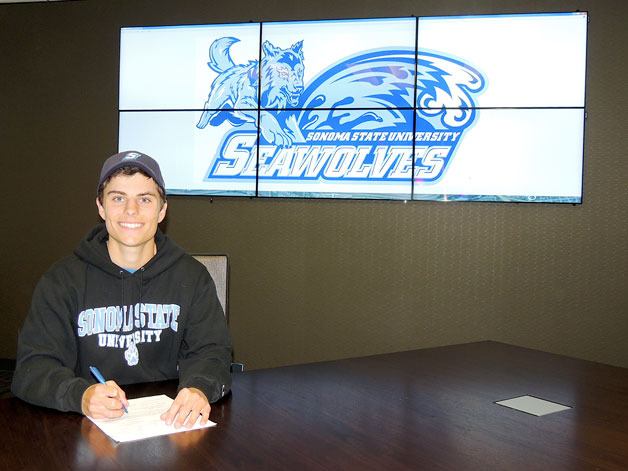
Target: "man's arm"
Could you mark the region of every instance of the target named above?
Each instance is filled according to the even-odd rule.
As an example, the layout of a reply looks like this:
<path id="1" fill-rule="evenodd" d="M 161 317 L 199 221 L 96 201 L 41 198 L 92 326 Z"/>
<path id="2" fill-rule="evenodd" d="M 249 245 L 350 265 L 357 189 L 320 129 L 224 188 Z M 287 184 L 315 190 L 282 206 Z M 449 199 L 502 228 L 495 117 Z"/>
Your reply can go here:
<path id="1" fill-rule="evenodd" d="M 209 418 L 210 407 L 209 403 L 217 401 L 229 392 L 231 385 L 230 367 L 232 354 L 231 341 L 227 328 L 224 314 L 218 299 L 214 283 L 208 273 L 204 271 L 188 315 L 179 356 L 179 392 L 172 406 L 161 418 L 170 424 L 178 416 L 175 425 L 181 426 L 188 415 L 190 419 L 184 424 L 191 427 L 200 413 L 202 424 Z"/>
<path id="2" fill-rule="evenodd" d="M 53 274 L 49 273 L 42 277 L 34 292 L 30 311 L 19 334 L 16 367 L 11 388 L 16 396 L 30 403 L 63 411 L 81 412 L 81 398 L 89 383 L 86 379 L 75 376 L 74 370 L 77 360 L 77 343 L 70 319 L 72 310 L 76 308 L 70 298 L 68 291 Z"/>

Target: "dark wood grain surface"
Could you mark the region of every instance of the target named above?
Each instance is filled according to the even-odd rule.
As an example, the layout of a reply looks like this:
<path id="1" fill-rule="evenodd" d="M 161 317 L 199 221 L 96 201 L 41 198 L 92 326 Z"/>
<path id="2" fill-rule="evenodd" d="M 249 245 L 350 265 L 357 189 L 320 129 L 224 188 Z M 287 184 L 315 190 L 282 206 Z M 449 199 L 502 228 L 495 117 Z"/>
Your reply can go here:
<path id="1" fill-rule="evenodd" d="M 0 469 L 169 469 L 376 470 L 424 469 L 429 470 L 628 470 L 628 370 L 493 342 L 483 342 L 352 359 L 247 372 L 234 375 L 233 394 L 213 406 L 211 418 L 218 423 L 218 427 L 116 445 L 86 418 L 32 406 L 14 398 L 0 400 L 0 418 L 3 434 L 0 446 Z M 495 401 L 528 394 L 571 406 L 571 410 L 539 417 L 495 405 Z M 133 397 L 164 392 L 174 397 L 175 383 L 127 386 L 128 396 Z"/>

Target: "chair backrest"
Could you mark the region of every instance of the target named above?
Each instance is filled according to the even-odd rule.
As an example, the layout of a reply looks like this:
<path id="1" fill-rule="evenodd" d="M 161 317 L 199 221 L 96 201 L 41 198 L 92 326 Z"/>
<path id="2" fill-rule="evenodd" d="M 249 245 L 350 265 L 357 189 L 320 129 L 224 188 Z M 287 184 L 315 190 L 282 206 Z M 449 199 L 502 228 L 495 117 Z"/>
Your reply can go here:
<path id="1" fill-rule="evenodd" d="M 223 309 L 227 322 L 229 321 L 228 312 L 228 293 L 229 271 L 229 263 L 228 256 L 224 254 L 192 254 L 193 257 L 204 265 L 212 277 L 216 286 L 217 295 Z"/>
<path id="2" fill-rule="evenodd" d="M 228 308 L 228 293 L 229 271 L 229 263 L 228 256 L 223 254 L 192 254 L 193 257 L 204 265 L 212 277 L 216 286 L 218 298 L 223 308 L 227 323 L 229 323 Z M 231 372 L 240 372 L 244 371 L 244 364 L 232 362 L 230 368 Z"/>

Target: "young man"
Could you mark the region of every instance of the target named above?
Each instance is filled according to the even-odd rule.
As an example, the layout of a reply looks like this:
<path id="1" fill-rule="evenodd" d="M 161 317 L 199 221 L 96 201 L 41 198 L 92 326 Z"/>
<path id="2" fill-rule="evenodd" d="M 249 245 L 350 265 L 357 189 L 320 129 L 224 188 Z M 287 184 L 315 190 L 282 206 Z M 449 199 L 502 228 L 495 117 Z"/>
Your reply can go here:
<path id="1" fill-rule="evenodd" d="M 113 155 L 104 163 L 100 176 L 96 204 L 103 223 L 95 227 L 79 245 L 73 255 L 57 263 L 42 277 L 34 292 L 31 308 L 19 335 L 16 369 L 12 385 L 13 393 L 27 402 L 64 411 L 76 411 L 95 418 L 112 418 L 121 416 L 128 404 L 124 391 L 119 385 L 179 378 L 179 391 L 171 408 L 161 416 L 164 421 L 177 427 L 191 427 L 200 415 L 203 425 L 209 419 L 210 404 L 224 396 L 230 389 L 231 342 L 213 281 L 205 268 L 160 231 L 158 225 L 166 215 L 165 185 L 157 162 L 145 154 L 130 151 Z M 96 366 L 109 381 L 104 384 L 95 384 L 89 366 Z"/>

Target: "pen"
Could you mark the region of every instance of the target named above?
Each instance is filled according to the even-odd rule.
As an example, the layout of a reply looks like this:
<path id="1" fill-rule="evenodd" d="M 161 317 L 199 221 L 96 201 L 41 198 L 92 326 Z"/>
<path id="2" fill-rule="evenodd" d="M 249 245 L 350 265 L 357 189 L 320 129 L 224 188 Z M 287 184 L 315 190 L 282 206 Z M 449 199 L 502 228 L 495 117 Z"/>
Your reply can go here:
<path id="1" fill-rule="evenodd" d="M 106 383 L 106 381 L 101 373 L 98 369 L 98 368 L 93 366 L 89 366 L 89 369 L 93 376 L 97 379 L 99 383 L 104 384 Z M 126 407 L 122 403 L 122 407 L 124 411 L 124 412 L 128 414 L 128 411 Z"/>

